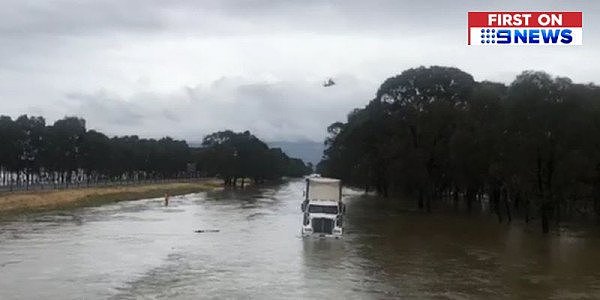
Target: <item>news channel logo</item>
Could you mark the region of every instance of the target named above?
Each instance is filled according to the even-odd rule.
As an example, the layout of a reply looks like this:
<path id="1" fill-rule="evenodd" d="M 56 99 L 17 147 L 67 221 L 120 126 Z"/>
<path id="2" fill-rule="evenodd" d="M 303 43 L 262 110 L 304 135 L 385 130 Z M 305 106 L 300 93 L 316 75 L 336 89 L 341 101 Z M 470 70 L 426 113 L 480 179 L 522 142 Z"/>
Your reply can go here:
<path id="1" fill-rule="evenodd" d="M 468 45 L 560 45 L 569 46 L 582 45 L 582 20 L 583 16 L 582 12 L 468 12 Z"/>

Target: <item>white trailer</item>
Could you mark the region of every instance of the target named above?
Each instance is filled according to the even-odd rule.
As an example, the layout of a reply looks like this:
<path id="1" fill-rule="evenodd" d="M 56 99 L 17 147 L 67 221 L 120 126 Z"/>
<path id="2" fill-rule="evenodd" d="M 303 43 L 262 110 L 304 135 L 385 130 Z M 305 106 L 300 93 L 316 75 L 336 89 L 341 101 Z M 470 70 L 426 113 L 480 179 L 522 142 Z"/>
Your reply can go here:
<path id="1" fill-rule="evenodd" d="M 312 236 L 310 235 L 339 237 L 342 235 L 343 215 L 345 210 L 345 206 L 342 202 L 342 185 L 339 179 L 311 176 L 306 179 L 306 188 L 304 192 L 304 199 L 301 206 L 303 214 L 303 219 L 301 232 L 303 236 Z"/>

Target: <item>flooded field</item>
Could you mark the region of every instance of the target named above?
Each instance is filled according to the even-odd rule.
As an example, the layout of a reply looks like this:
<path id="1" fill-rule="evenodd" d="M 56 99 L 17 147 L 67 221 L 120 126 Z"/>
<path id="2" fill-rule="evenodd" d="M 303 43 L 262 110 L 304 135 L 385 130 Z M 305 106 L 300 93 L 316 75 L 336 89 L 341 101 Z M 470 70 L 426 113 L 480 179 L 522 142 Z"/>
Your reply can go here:
<path id="1" fill-rule="evenodd" d="M 94 299 L 179 298 L 186 299 L 209 298 L 368 298 L 377 299 L 398 297 L 437 298 L 563 298 L 600 297 L 600 236 L 597 232 L 566 230 L 547 236 L 540 235 L 538 226 L 529 228 L 519 225 L 498 224 L 492 216 L 466 216 L 448 213 L 421 214 L 399 204 L 347 191 L 345 199 L 347 205 L 346 232 L 342 240 L 304 239 L 298 235 L 301 216 L 299 208 L 303 186 L 300 180 L 278 186 L 240 191 L 229 190 L 172 197 L 170 207 L 164 207 L 162 199 L 148 199 L 68 211 L 39 214 L 0 222 L 0 299 Z M 219 232 L 194 233 L 194 230 L 214 230 Z"/>

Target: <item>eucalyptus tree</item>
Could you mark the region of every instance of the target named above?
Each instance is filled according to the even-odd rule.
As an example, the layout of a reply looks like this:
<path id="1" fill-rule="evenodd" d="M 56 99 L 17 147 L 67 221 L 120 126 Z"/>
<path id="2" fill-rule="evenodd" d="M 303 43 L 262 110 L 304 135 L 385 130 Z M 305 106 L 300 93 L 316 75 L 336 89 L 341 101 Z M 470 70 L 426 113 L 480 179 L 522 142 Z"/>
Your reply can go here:
<path id="1" fill-rule="evenodd" d="M 208 135 L 203 139 L 202 148 L 195 151 L 194 155 L 198 163 L 209 175 L 222 177 L 226 185 L 237 185 L 237 180 L 241 179 L 243 184 L 245 178 L 250 178 L 257 182 L 261 182 L 267 179 L 275 179 L 285 176 L 299 176 L 307 174 L 313 171 L 300 160 L 289 158 L 281 149 L 277 148 L 270 149 L 266 144 L 248 131 L 238 133 L 229 130 L 212 133 Z"/>
<path id="2" fill-rule="evenodd" d="M 368 188 L 373 185 L 382 196 L 390 194 L 408 194 L 415 197 L 419 207 L 430 211 L 432 199 L 443 199 L 451 194 L 455 205 L 463 197 L 469 211 L 478 198 L 488 201 L 491 209 L 501 221 L 523 214 L 527 222 L 538 215 L 544 233 L 549 230 L 551 219 L 559 223 L 565 213 L 587 214 L 590 206 L 600 217 L 600 88 L 592 84 L 574 84 L 567 78 L 553 77 L 543 72 L 525 71 L 508 86 L 499 83 L 474 81 L 472 76 L 456 68 L 436 67 L 421 67 L 407 70 L 383 82 L 376 95 L 365 107 L 353 110 L 345 122 L 336 122 L 329 127 L 323 159 L 317 167 L 322 174 L 343 178 L 347 183 Z"/>

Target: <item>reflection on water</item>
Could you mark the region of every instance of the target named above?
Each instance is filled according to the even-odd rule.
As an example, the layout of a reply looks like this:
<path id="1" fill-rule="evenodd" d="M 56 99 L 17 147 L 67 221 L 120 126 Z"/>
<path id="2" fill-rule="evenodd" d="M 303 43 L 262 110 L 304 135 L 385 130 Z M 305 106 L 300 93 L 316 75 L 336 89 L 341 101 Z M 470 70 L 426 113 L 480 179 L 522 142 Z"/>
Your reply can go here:
<path id="1" fill-rule="evenodd" d="M 34 215 L 0 223 L 0 299 L 63 298 L 199 298 L 233 297 L 272 298 L 300 297 L 357 298 L 431 297 L 454 298 L 490 297 L 559 298 L 600 297 L 600 239 L 596 232 L 578 231 L 576 235 L 564 230 L 560 235 L 542 236 L 537 230 L 497 223 L 493 217 L 471 217 L 445 213 L 422 214 L 400 204 L 348 191 L 346 198 L 348 213 L 344 238 L 340 240 L 318 239 L 302 239 L 299 235 L 300 214 L 299 207 L 303 186 L 299 180 L 279 186 L 241 191 L 227 190 L 173 197 L 169 207 L 164 207 L 161 199 L 150 199 L 75 210 Z M 195 230 L 219 230 L 219 232 L 194 233 Z"/>

